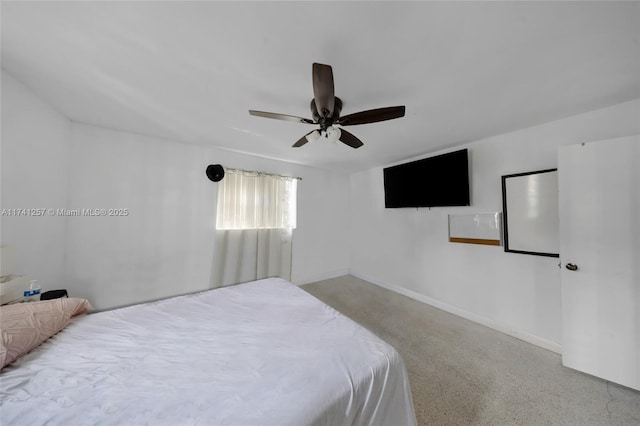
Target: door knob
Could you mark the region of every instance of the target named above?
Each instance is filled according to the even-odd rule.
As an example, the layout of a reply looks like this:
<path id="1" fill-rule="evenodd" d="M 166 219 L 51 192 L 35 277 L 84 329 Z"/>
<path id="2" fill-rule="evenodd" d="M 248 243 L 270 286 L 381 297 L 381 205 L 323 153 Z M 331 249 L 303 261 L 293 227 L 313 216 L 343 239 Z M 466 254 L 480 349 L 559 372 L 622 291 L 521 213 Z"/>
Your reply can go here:
<path id="1" fill-rule="evenodd" d="M 574 264 L 570 263 L 568 263 L 565 266 L 567 270 L 574 271 L 578 270 L 578 266 Z"/>

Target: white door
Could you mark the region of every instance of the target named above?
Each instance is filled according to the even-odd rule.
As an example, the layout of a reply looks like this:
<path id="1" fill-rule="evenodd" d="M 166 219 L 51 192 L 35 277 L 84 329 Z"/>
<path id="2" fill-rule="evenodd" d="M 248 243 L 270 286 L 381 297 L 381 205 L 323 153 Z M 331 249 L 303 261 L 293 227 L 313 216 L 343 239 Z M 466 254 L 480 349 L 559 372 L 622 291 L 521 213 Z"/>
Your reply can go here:
<path id="1" fill-rule="evenodd" d="M 564 365 L 635 389 L 640 388 L 640 135 L 559 148 L 558 162 L 559 184 L 560 236 L 563 338 L 562 355 Z"/>

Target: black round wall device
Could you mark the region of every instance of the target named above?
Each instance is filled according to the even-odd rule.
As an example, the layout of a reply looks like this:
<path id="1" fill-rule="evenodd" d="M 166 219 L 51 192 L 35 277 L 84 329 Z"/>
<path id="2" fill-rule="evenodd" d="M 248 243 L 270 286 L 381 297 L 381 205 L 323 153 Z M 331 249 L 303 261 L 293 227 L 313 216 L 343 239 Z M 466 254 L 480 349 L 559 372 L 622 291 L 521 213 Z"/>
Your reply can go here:
<path id="1" fill-rule="evenodd" d="M 214 164 L 216 165 L 211 165 L 207 166 L 206 173 L 207 177 L 212 181 L 214 182 L 218 182 L 223 179 L 223 178 L 225 174 L 223 167 L 219 164 Z"/>

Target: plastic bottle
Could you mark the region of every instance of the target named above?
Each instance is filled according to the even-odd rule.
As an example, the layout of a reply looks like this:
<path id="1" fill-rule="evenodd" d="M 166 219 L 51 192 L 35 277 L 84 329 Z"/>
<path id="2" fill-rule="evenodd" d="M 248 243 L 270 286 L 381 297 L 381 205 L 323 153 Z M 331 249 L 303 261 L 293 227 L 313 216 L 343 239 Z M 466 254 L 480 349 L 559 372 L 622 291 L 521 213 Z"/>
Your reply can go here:
<path id="1" fill-rule="evenodd" d="M 40 300 L 40 296 L 41 288 L 38 282 L 38 280 L 31 280 L 30 282 L 30 286 L 29 290 L 24 292 L 24 296 L 25 296 L 27 302 L 31 302 Z"/>

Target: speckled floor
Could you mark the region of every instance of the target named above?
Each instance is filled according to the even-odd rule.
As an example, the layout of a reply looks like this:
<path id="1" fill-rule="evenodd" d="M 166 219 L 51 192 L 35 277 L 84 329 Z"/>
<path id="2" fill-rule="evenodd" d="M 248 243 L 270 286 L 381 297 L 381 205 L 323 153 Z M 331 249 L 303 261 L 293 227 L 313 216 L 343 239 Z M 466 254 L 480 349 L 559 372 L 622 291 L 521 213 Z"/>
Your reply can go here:
<path id="1" fill-rule="evenodd" d="M 302 288 L 370 330 L 395 347 L 404 359 L 408 371 L 417 419 L 421 425 L 640 425 L 640 392 L 636 391 L 563 367 L 559 355 L 351 276 L 346 276 L 302 286 Z"/>

